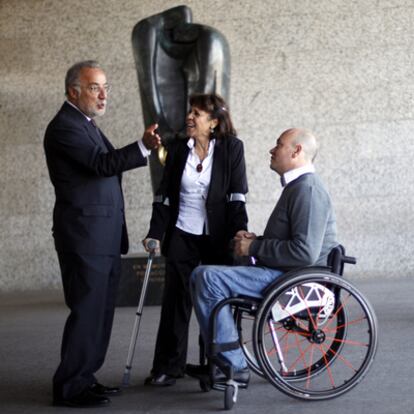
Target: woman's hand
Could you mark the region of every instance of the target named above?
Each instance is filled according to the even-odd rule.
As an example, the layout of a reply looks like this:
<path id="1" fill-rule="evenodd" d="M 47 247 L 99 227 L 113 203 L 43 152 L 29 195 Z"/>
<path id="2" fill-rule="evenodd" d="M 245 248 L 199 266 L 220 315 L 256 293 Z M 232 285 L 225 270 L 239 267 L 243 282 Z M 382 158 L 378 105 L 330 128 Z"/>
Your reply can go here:
<path id="1" fill-rule="evenodd" d="M 160 251 L 160 241 L 152 238 L 147 238 L 142 241 L 144 248 L 147 252 L 152 252 L 159 253 Z M 154 241 L 155 243 L 155 248 L 154 245 Z"/>

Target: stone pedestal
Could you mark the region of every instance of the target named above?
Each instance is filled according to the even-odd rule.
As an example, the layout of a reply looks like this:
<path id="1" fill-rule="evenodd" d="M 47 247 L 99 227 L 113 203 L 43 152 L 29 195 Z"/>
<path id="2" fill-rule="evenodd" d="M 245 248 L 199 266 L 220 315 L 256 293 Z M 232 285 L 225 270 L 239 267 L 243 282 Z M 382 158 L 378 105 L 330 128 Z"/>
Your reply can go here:
<path id="1" fill-rule="evenodd" d="M 116 300 L 116 306 L 137 306 L 139 301 L 148 259 L 148 254 L 132 254 L 123 256 L 121 262 L 122 266 L 121 277 Z M 165 264 L 165 259 L 161 256 L 156 256 L 153 260 L 144 305 L 161 305 L 162 295 L 164 286 Z"/>

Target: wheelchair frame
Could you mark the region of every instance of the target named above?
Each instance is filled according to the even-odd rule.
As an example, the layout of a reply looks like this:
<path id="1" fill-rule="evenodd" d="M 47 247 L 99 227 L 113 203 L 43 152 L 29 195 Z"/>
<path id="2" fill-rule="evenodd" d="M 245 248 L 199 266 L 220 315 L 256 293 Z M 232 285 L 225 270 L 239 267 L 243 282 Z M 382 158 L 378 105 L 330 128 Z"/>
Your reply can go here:
<path id="1" fill-rule="evenodd" d="M 231 409 L 237 400 L 238 390 L 242 385 L 235 382 L 233 368 L 218 357 L 219 353 L 242 347 L 249 367 L 255 373 L 265 378 L 280 391 L 294 398 L 309 400 L 323 400 L 337 397 L 350 390 L 360 382 L 367 372 L 375 357 L 378 339 L 375 313 L 366 298 L 350 283 L 342 278 L 345 263 L 355 264 L 357 259 L 345 255 L 345 248 L 339 245 L 331 251 L 328 260 L 328 267 L 309 267 L 296 269 L 286 273 L 266 288 L 261 299 L 244 296 L 238 296 L 225 299 L 216 305 L 210 318 L 210 333 L 212 340 L 208 347 L 210 364 L 210 377 L 208 382 L 200 380 L 200 388 L 205 391 L 212 389 L 224 391 L 224 409 Z M 239 341 L 225 344 L 217 343 L 216 338 L 218 314 L 222 308 L 229 305 L 234 308 L 234 318 L 239 334 Z M 226 383 L 216 383 L 214 377 L 217 366 L 227 377 Z M 254 317 L 253 328 L 248 329 L 247 342 L 243 325 L 246 314 L 250 320 Z M 203 364 L 202 351 L 199 358 Z"/>

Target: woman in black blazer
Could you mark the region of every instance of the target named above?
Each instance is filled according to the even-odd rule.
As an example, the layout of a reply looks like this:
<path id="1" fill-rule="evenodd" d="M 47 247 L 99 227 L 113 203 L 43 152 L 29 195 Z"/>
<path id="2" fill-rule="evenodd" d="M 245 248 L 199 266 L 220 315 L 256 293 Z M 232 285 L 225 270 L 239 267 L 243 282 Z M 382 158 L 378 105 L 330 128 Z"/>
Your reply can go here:
<path id="1" fill-rule="evenodd" d="M 189 279 L 192 271 L 198 264 L 229 264 L 231 260 L 230 242 L 238 230 L 247 230 L 247 215 L 245 207 L 245 196 L 248 190 L 247 184 L 243 144 L 236 136 L 227 105 L 221 97 L 213 94 L 193 95 L 190 99 L 190 110 L 186 119 L 186 131 L 187 139 L 177 139 L 169 147 L 162 180 L 154 199 L 149 232 L 143 244 L 148 251 L 148 242 L 153 239 L 162 244 L 161 252 L 166 258 L 166 277 L 162 307 L 152 371 L 144 384 L 158 386 L 173 385 L 179 377 L 184 375 L 187 352 L 188 332 L 192 306 L 189 290 Z"/>

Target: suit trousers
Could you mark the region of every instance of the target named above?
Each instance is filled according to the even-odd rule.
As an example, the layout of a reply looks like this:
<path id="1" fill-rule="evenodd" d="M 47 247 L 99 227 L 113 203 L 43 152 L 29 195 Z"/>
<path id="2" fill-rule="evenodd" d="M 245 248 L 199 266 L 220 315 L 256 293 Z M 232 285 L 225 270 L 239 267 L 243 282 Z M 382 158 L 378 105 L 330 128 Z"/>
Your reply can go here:
<path id="1" fill-rule="evenodd" d="M 228 251 L 217 251 L 217 246 L 213 244 L 209 236 L 205 235 L 193 235 L 176 228 L 172 232 L 166 263 L 165 283 L 162 303 L 161 316 L 158 331 L 152 371 L 153 374 L 167 374 L 178 378 L 184 374 L 187 355 L 189 325 L 192 311 L 192 303 L 190 293 L 190 276 L 193 269 L 201 263 L 206 264 L 216 264 L 228 262 Z"/>
<path id="2" fill-rule="evenodd" d="M 55 399 L 68 399 L 81 392 L 96 381 L 94 374 L 103 364 L 109 343 L 113 323 L 116 294 L 120 276 L 121 266 L 120 255 L 109 256 L 83 255 L 72 253 L 57 253 L 61 269 L 65 301 L 70 310 L 64 329 L 61 350 L 61 361 L 53 378 L 53 391 Z"/>

